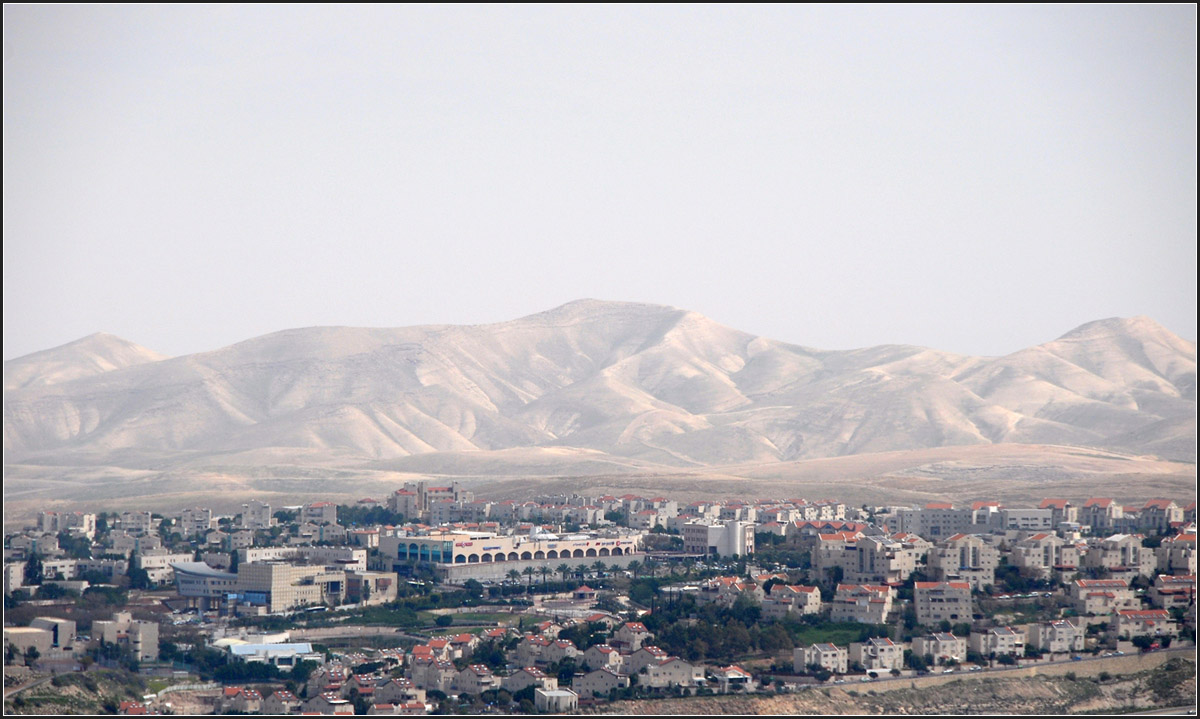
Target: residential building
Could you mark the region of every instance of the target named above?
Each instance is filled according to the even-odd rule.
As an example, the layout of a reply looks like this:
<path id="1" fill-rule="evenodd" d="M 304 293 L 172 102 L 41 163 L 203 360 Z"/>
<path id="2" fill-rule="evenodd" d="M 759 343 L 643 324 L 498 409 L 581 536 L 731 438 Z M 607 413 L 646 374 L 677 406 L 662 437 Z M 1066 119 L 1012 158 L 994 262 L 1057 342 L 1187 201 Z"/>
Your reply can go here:
<path id="1" fill-rule="evenodd" d="M 849 660 L 862 666 L 865 671 L 889 672 L 893 669 L 903 669 L 904 644 L 898 644 L 887 638 L 870 638 L 863 642 L 854 642 L 849 645 Z"/>
<path id="2" fill-rule="evenodd" d="M 317 525 L 328 524 L 337 524 L 337 505 L 331 502 L 317 502 L 304 505 L 299 518 L 302 523 L 309 522 Z"/>
<path id="3" fill-rule="evenodd" d="M 1123 507 L 1110 498 L 1091 498 L 1086 500 L 1080 513 L 1080 522 L 1092 527 L 1093 531 L 1100 532 L 1106 532 L 1115 530 L 1124 515 Z"/>
<path id="4" fill-rule="evenodd" d="M 1184 516 L 1184 510 L 1173 501 L 1165 499 L 1150 499 L 1143 507 L 1140 512 L 1141 520 L 1140 527 L 1150 530 L 1160 534 L 1170 531 L 1173 526 L 1183 522 Z"/>
<path id="5" fill-rule="evenodd" d="M 914 603 L 918 622 L 927 625 L 936 624 L 944 620 L 954 623 L 973 620 L 973 611 L 971 593 L 971 585 L 967 582 L 915 582 L 914 587 Z"/>
<path id="6" fill-rule="evenodd" d="M 1025 644 L 1025 635 L 1012 627 L 996 627 L 981 631 L 972 631 L 969 637 L 969 645 L 970 649 L 984 656 L 1001 655 L 1023 656 Z"/>
<path id="7" fill-rule="evenodd" d="M 579 695 L 569 689 L 558 689 L 548 690 L 535 688 L 535 707 L 539 712 L 561 714 L 575 711 L 578 707 Z"/>
<path id="8" fill-rule="evenodd" d="M 807 673 L 812 665 L 817 665 L 834 674 L 844 674 L 848 672 L 849 654 L 846 648 L 829 643 L 815 643 L 809 646 L 800 646 L 793 649 L 793 664 L 794 672 L 798 674 Z"/>
<path id="9" fill-rule="evenodd" d="M 132 649 L 134 657 L 139 661 L 156 661 L 158 656 L 159 627 L 157 623 L 132 619 L 131 612 L 117 612 L 111 620 L 97 620 L 92 623 L 92 635 L 101 642 L 119 645 L 128 645 Z"/>
<path id="10" fill-rule="evenodd" d="M 754 553 L 754 523 L 734 520 L 724 522 L 713 520 L 701 519 L 689 522 L 683 526 L 684 552 L 718 556 L 746 556 Z"/>
<path id="11" fill-rule="evenodd" d="M 822 608 L 821 596 L 817 587 L 797 585 L 776 584 L 772 588 L 768 597 L 762 601 L 762 616 L 766 619 L 776 620 L 784 618 L 789 614 L 795 615 L 814 614 L 819 613 Z"/>
<path id="12" fill-rule="evenodd" d="M 967 638 L 959 637 L 951 633 L 938 632 L 927 635 L 914 637 L 912 643 L 912 651 L 919 656 L 932 658 L 935 664 L 943 665 L 949 661 L 956 661 L 960 662 L 965 660 L 967 649 Z"/>
<path id="13" fill-rule="evenodd" d="M 980 535 L 955 534 L 939 542 L 929 554 L 928 564 L 933 578 L 945 582 L 967 582 L 972 590 L 980 591 L 986 586 L 994 584 L 995 569 L 999 562 L 999 551 L 993 544 Z"/>
<path id="14" fill-rule="evenodd" d="M 1177 629 L 1171 619 L 1168 611 L 1163 609 L 1152 609 L 1148 610 L 1119 610 L 1114 619 L 1115 629 L 1118 637 L 1126 637 L 1130 639 L 1137 636 L 1166 637 L 1173 637 L 1177 635 Z"/>
<path id="15" fill-rule="evenodd" d="M 1148 598 L 1153 606 L 1160 609 L 1185 608 L 1194 605 L 1196 590 L 1196 575 L 1160 575 L 1156 577 L 1154 584 L 1147 593 Z"/>
<path id="16" fill-rule="evenodd" d="M 895 592 L 893 588 L 885 586 L 839 584 L 831 604 L 831 621 L 837 622 L 852 621 L 873 624 L 886 623 L 888 615 L 891 611 Z"/>
<path id="17" fill-rule="evenodd" d="M 1029 624 L 1026 630 L 1026 641 L 1028 646 L 1041 651 L 1051 653 L 1082 652 L 1085 647 L 1085 626 L 1066 620 L 1056 620 Z"/>
<path id="18" fill-rule="evenodd" d="M 511 693 L 520 691 L 530 686 L 551 690 L 559 688 L 557 677 L 549 676 L 540 669 L 532 666 L 528 666 L 518 670 L 502 680 L 502 688 Z"/>
<path id="19" fill-rule="evenodd" d="M 626 688 L 630 686 L 629 676 L 620 674 L 605 666 L 586 673 L 582 676 L 574 677 L 573 686 L 581 696 L 588 697 L 595 695 L 605 696 L 614 688 Z"/>
<path id="20" fill-rule="evenodd" d="M 1162 540 L 1159 547 L 1154 549 L 1156 560 L 1157 571 L 1168 575 L 1193 575 L 1197 573 L 1196 546 L 1196 535 L 1195 531 L 1180 533 Z"/>
<path id="21" fill-rule="evenodd" d="M 698 687 L 706 684 L 703 666 L 688 662 L 678 657 L 667 657 L 661 661 L 647 665 L 639 676 L 639 684 L 653 688 L 672 687 Z"/>
<path id="22" fill-rule="evenodd" d="M 1142 546 L 1143 535 L 1115 534 L 1089 546 L 1082 566 L 1095 569 L 1106 569 L 1112 576 L 1127 578 L 1131 580 L 1138 575 L 1149 577 L 1154 576 L 1157 566 L 1153 549 Z"/>
<path id="23" fill-rule="evenodd" d="M 473 664 L 467 666 L 457 674 L 452 684 L 452 689 L 460 693 L 471 694 L 477 696 L 485 691 L 495 688 L 499 683 L 489 668 L 481 664 Z"/>
<path id="24" fill-rule="evenodd" d="M 612 634 L 609 644 L 621 650 L 631 652 L 640 649 L 646 641 L 653 639 L 653 634 L 640 622 L 626 622 Z"/>
<path id="25" fill-rule="evenodd" d="M 1125 579 L 1107 579 L 1093 580 L 1079 579 L 1069 586 L 1074 609 L 1081 615 L 1102 615 L 1111 614 L 1116 611 L 1133 607 L 1136 603 L 1134 593 Z"/>
<path id="26" fill-rule="evenodd" d="M 211 509 L 205 508 L 192 508 L 181 511 L 179 523 L 180 532 L 186 538 L 205 535 L 211 530 L 216 528 L 216 520 L 213 516 Z"/>
<path id="27" fill-rule="evenodd" d="M 1050 579 L 1056 571 L 1062 573 L 1072 573 L 1078 570 L 1080 563 L 1080 552 L 1075 544 L 1053 533 L 1044 532 L 1035 534 L 1016 543 L 1010 556 L 1010 562 L 1022 570 L 1041 579 Z"/>

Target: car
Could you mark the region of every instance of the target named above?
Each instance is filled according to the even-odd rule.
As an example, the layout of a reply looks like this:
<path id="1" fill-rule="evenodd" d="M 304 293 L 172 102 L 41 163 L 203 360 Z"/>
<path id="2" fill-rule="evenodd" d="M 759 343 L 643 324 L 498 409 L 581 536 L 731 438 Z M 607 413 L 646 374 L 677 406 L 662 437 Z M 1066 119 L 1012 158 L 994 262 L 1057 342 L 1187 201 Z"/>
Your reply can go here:
<path id="1" fill-rule="evenodd" d="M 832 683 L 837 684 L 844 684 L 846 680 L 842 679 L 837 679 Z"/>
<path id="2" fill-rule="evenodd" d="M 867 676 L 860 678 L 859 682 L 869 682 L 873 679 L 872 678 Z"/>
<path id="3" fill-rule="evenodd" d="M 1082 661 L 1083 658 L 1079 655 L 1076 655 L 1071 657 L 1072 662 L 1073 661 Z"/>
<path id="4" fill-rule="evenodd" d="M 942 671 L 943 674 L 949 674 L 954 672 L 954 668 L 947 668 Z"/>
<path id="5" fill-rule="evenodd" d="M 973 671 L 971 672 L 978 671 L 982 671 L 983 667 L 977 665 L 970 668 L 968 671 Z"/>
<path id="6" fill-rule="evenodd" d="M 1114 653 L 1115 656 L 1124 656 L 1126 652 L 1119 650 L 1115 652 Z"/>

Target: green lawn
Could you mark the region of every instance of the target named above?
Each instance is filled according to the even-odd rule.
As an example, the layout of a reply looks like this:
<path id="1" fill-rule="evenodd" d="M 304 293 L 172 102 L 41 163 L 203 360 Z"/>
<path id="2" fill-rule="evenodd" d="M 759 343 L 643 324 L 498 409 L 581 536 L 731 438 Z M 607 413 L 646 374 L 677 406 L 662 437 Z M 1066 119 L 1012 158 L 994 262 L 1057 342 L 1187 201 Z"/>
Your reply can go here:
<path id="1" fill-rule="evenodd" d="M 449 615 L 453 617 L 455 625 L 462 624 L 503 624 L 516 623 L 519 619 L 518 615 L 507 613 L 461 613 Z"/>
<path id="2" fill-rule="evenodd" d="M 830 643 L 842 646 L 847 646 L 852 642 L 859 642 L 864 630 L 875 625 L 846 622 L 844 623 L 830 623 L 819 626 L 802 626 L 794 636 L 797 645 L 809 645 L 815 643 Z"/>

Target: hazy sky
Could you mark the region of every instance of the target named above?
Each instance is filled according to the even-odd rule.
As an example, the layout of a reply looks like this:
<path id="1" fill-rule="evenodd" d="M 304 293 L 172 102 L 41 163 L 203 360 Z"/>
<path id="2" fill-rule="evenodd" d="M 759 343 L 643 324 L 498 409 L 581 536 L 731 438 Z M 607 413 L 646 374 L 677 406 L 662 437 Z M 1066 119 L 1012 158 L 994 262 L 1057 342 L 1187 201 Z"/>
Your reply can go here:
<path id="1" fill-rule="evenodd" d="M 434 323 L 476 324 L 516 318 L 583 297 L 667 304 L 694 310 L 739 329 L 826 350 L 898 342 L 974 354 L 1001 354 L 1050 340 L 1087 320 L 1146 314 L 1188 339 L 1196 339 L 1196 8 L 1191 5 L 968 7 L 409 7 L 4 6 L 4 359 L 106 331 L 171 355 L 212 349 L 275 330 L 312 325 L 397 326 Z"/>

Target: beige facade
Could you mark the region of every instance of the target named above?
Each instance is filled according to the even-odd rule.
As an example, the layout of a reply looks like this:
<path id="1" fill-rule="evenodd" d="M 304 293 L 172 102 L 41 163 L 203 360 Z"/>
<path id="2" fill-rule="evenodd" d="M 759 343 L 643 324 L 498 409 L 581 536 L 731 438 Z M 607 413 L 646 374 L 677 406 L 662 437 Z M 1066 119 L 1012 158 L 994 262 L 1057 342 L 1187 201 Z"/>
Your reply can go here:
<path id="1" fill-rule="evenodd" d="M 630 680 L 628 676 L 619 674 L 611 669 L 605 667 L 594 670 L 574 679 L 573 686 L 581 696 L 590 697 L 595 694 L 606 695 L 612 688 L 626 688 L 630 686 Z"/>
<path id="2" fill-rule="evenodd" d="M 852 621 L 875 624 L 885 623 L 892 608 L 892 603 L 896 592 L 892 587 L 882 586 L 839 584 L 831 604 L 831 621 L 838 622 Z"/>
<path id="3" fill-rule="evenodd" d="M 999 655 L 1005 654 L 1016 656 L 1024 655 L 1025 639 L 1025 634 L 1011 627 L 999 627 L 980 632 L 972 632 L 969 638 L 969 645 L 972 650 L 986 657 L 992 654 Z"/>
<path id="4" fill-rule="evenodd" d="M 294 566 L 289 564 L 270 562 L 262 562 L 239 565 L 237 577 L 237 589 L 252 603 L 263 603 L 271 613 L 290 610 L 299 607 L 325 604 L 329 598 L 342 596 L 345 573 L 341 571 L 328 571 L 322 566 Z"/>
<path id="5" fill-rule="evenodd" d="M 1096 544 L 1090 545 L 1084 558 L 1083 566 L 1096 569 L 1105 569 L 1114 575 L 1127 575 L 1131 579 L 1137 575 L 1149 577 L 1154 576 L 1157 565 L 1153 550 L 1142 546 L 1143 537 L 1139 535 L 1117 534 L 1109 537 Z"/>
<path id="6" fill-rule="evenodd" d="M 931 625 L 946 621 L 954 623 L 973 620 L 973 609 L 970 584 L 966 582 L 916 582 L 914 586 L 914 602 L 918 623 Z"/>
<path id="7" fill-rule="evenodd" d="M 669 657 L 661 661 L 647 665 L 639 676 L 639 684 L 656 688 L 681 686 L 686 687 L 703 686 L 705 682 L 704 671 L 703 667 L 686 661 L 678 657 Z"/>
<path id="8" fill-rule="evenodd" d="M 864 642 L 854 642 L 850 644 L 848 652 L 850 662 L 860 664 L 865 671 L 889 672 L 893 669 L 902 669 L 905 645 L 896 643 L 887 638 L 871 638 Z"/>
<path id="9" fill-rule="evenodd" d="M 1028 625 L 1026 632 L 1027 645 L 1041 651 L 1053 653 L 1078 652 L 1083 651 L 1085 647 L 1085 630 L 1083 626 L 1066 620 L 1047 621 Z"/>
<path id="10" fill-rule="evenodd" d="M 995 569 L 999 561 L 999 551 L 995 546 L 978 535 L 956 534 L 940 542 L 930 551 L 928 563 L 934 579 L 946 582 L 967 582 L 973 590 L 981 590 L 986 586 L 994 583 Z"/>
<path id="11" fill-rule="evenodd" d="M 1016 543 L 1013 549 L 1010 561 L 1023 570 L 1041 579 L 1050 579 L 1054 571 L 1065 572 L 1074 572 L 1079 568 L 1081 559 L 1078 547 L 1072 542 L 1051 533 L 1037 533 Z"/>
<path id="12" fill-rule="evenodd" d="M 1119 610 L 1133 608 L 1137 602 L 1133 591 L 1126 580 L 1120 579 L 1081 580 L 1076 581 L 1069 586 L 1074 609 L 1081 615 L 1107 615 Z"/>
<path id="13" fill-rule="evenodd" d="M 931 657 L 935 664 L 944 664 L 948 661 L 965 661 L 967 646 L 967 639 L 950 633 L 939 633 L 922 636 L 914 637 L 912 641 L 913 652 L 922 657 L 927 656 Z"/>
<path id="14" fill-rule="evenodd" d="M 815 664 L 834 674 L 844 674 L 848 671 L 849 655 L 847 649 L 828 643 L 815 643 L 809 646 L 796 647 L 793 651 L 793 669 L 795 673 L 800 674 L 807 673 L 810 666 Z"/>
<path id="15" fill-rule="evenodd" d="M 132 615 L 127 612 L 118 612 L 112 620 L 93 622 L 92 633 L 95 638 L 107 643 L 122 645 L 129 645 L 138 661 L 156 661 L 158 656 L 158 647 L 159 627 L 157 623 L 131 619 Z"/>

